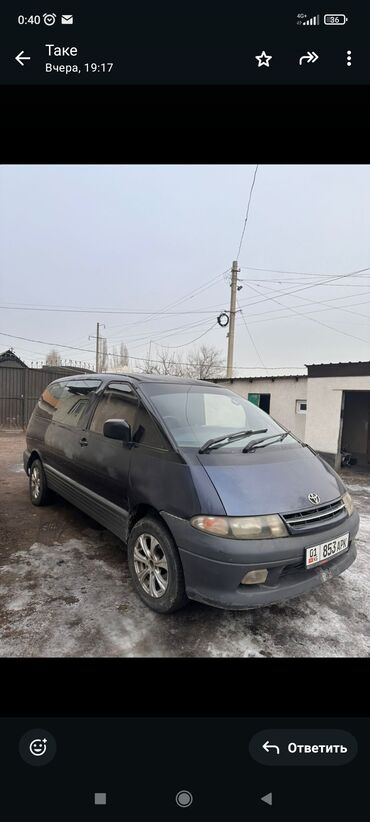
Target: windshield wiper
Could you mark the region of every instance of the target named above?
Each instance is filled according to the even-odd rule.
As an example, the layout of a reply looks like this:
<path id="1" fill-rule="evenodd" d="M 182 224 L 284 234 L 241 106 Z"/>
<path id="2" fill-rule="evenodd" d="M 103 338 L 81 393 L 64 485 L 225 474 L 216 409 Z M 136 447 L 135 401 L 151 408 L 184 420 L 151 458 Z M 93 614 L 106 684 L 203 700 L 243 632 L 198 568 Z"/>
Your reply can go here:
<path id="1" fill-rule="evenodd" d="M 253 440 L 249 443 L 243 448 L 243 453 L 247 453 L 257 446 L 261 447 L 265 447 L 271 443 L 270 441 L 274 439 L 276 441 L 281 441 L 291 432 L 286 432 L 280 435 L 277 434 L 262 438 L 258 440 Z M 259 446 L 259 444 L 266 442 L 266 445 Z"/>
<path id="2" fill-rule="evenodd" d="M 198 453 L 204 453 L 209 450 L 213 450 L 236 440 L 242 439 L 247 436 L 255 434 L 265 433 L 269 429 L 264 429 L 256 430 L 250 429 L 248 430 L 243 430 L 216 438 L 209 440 L 201 446 Z"/>

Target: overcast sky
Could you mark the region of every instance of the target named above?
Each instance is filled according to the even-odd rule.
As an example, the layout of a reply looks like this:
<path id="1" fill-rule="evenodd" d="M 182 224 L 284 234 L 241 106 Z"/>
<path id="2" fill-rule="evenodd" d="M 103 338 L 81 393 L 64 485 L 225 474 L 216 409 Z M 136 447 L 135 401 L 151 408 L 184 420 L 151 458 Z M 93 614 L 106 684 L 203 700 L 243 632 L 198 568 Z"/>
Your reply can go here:
<path id="1" fill-rule="evenodd" d="M 0 352 L 10 347 L 29 364 L 43 361 L 52 344 L 76 346 L 76 350 L 59 348 L 63 358 L 94 363 L 94 342 L 87 337 L 95 334 L 97 320 L 105 324 L 109 351 L 122 340 L 127 344 L 131 357 L 145 357 L 151 339 L 153 359 L 159 345 L 171 346 L 177 354 L 204 344 L 217 347 L 226 363 L 226 332 L 216 324 L 217 314 L 229 307 L 230 291 L 227 276 L 219 276 L 230 267 L 238 249 L 255 165 L 102 166 L 2 166 L 1 171 L 1 211 Z M 370 360 L 370 272 L 324 285 L 302 273 L 337 276 L 370 266 L 370 166 L 259 165 L 253 193 L 250 214 L 239 259 L 241 287 L 237 297 L 244 314 L 237 318 L 235 356 L 236 374 L 265 374 L 270 369 L 295 372 L 307 362 Z M 93 308 L 90 314 L 14 309 L 18 306 Z M 183 297 L 188 297 L 165 314 L 152 316 Z M 253 268 L 299 272 L 293 275 L 253 270 Z M 143 314 L 113 314 L 121 309 Z M 131 359 L 132 371 L 141 361 Z M 216 279 L 207 289 L 191 294 Z M 305 288 L 290 296 L 285 292 Z M 25 342 L 9 335 L 28 338 Z"/>

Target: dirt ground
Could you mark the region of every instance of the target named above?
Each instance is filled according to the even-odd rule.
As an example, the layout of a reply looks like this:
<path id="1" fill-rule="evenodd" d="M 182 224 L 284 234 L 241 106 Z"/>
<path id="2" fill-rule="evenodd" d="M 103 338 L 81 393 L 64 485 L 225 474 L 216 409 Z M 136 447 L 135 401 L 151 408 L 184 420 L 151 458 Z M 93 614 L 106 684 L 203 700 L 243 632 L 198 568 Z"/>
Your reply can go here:
<path id="1" fill-rule="evenodd" d="M 25 440 L 23 434 L 0 435 L 0 655 L 10 657 L 85 657 L 158 656 L 263 657 L 368 656 L 370 652 L 370 476 L 345 469 L 343 477 L 361 514 L 357 561 L 343 575 L 330 581 L 315 592 L 279 605 L 248 612 L 227 612 L 192 602 L 185 610 L 166 617 L 155 614 L 145 607 L 134 593 L 128 573 L 125 551 L 119 540 L 71 505 L 59 498 L 50 506 L 35 508 L 29 501 L 27 478 L 23 470 L 22 457 Z"/>

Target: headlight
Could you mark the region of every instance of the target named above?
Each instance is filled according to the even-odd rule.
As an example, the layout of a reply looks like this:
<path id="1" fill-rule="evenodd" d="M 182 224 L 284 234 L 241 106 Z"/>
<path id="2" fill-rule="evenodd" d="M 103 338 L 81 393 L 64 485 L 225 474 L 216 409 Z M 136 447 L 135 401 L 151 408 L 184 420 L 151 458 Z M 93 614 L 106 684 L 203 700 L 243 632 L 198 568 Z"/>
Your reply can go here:
<path id="1" fill-rule="evenodd" d="M 288 532 L 280 516 L 276 514 L 271 515 L 247 517 L 230 517 L 196 516 L 190 520 L 191 524 L 196 528 L 204 532 L 219 536 L 240 539 L 263 539 L 283 537 L 288 536 Z"/>
<path id="2" fill-rule="evenodd" d="M 354 506 L 352 498 L 349 492 L 346 492 L 342 497 L 343 502 L 347 512 L 349 516 L 353 513 L 354 509 Z"/>

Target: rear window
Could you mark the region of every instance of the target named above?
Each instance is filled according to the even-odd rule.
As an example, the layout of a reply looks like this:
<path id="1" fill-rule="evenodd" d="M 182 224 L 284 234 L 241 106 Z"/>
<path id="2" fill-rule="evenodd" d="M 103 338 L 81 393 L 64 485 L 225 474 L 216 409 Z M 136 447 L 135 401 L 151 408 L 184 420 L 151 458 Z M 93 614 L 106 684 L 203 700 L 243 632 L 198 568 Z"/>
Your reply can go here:
<path id="1" fill-rule="evenodd" d="M 77 425 L 89 401 L 90 395 L 95 392 L 100 385 L 102 381 L 94 380 L 85 380 L 81 379 L 68 382 L 56 382 L 52 383 L 45 388 L 38 402 L 37 410 L 39 415 L 59 423 L 73 426 Z"/>

